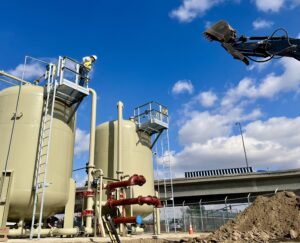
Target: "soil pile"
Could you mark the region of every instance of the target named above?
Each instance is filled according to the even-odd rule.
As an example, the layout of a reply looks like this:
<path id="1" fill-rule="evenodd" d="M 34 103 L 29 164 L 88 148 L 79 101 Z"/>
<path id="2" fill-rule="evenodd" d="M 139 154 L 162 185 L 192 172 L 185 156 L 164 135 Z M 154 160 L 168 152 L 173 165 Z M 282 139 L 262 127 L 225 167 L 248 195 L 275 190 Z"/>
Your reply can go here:
<path id="1" fill-rule="evenodd" d="M 296 196 L 293 192 L 280 192 L 270 198 L 266 197 L 260 196 L 254 201 L 252 205 L 241 213 L 233 220 L 228 221 L 228 223 L 221 227 L 206 239 L 197 241 L 203 243 L 210 243 L 249 242 L 271 242 L 274 240 L 278 240 L 286 238 L 295 239 L 299 237 L 300 231 L 300 197 Z"/>

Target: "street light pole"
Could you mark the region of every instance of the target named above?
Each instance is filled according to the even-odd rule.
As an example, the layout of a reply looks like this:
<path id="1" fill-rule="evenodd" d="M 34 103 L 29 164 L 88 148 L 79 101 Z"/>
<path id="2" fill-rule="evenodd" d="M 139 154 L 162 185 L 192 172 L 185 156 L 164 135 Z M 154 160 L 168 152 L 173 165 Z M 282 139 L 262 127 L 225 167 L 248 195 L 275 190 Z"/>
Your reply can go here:
<path id="1" fill-rule="evenodd" d="M 244 149 L 244 153 L 246 164 L 247 170 L 249 168 L 247 156 L 246 151 L 244 140 L 243 135 L 241 124 L 240 122 L 236 122 L 236 125 L 238 125 L 240 130 L 240 134 L 242 139 L 243 149 Z"/>

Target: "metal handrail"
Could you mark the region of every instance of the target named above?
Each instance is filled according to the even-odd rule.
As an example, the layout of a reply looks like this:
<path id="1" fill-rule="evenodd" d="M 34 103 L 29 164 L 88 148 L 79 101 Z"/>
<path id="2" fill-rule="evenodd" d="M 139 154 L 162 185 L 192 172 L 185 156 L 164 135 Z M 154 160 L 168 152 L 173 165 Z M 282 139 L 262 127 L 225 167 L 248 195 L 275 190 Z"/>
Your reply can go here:
<path id="1" fill-rule="evenodd" d="M 85 68 L 86 69 L 87 69 L 82 63 L 76 60 L 66 56 L 64 56 L 63 59 L 68 60 L 69 60 L 74 63 L 80 66 L 81 67 Z M 65 67 L 63 68 L 65 68 L 75 73 L 76 74 L 80 74 L 75 71 L 69 68 Z"/>
<path id="2" fill-rule="evenodd" d="M 151 109 L 151 110 L 144 111 L 144 112 L 134 116 L 134 118 L 137 118 L 143 115 L 146 115 L 153 112 L 154 111 L 166 117 L 168 117 L 168 114 L 165 114 L 160 111 L 159 111 L 155 109 Z"/>
<path id="3" fill-rule="evenodd" d="M 3 71 L 0 71 L 0 76 L 4 76 L 17 81 L 23 84 L 31 84 L 30 82 L 26 81 L 23 79 L 22 79 L 10 74 Z"/>
<path id="4" fill-rule="evenodd" d="M 17 84 L 4 79 L 1 79 L 0 77 L 0 81 L 10 84 L 16 86 Z"/>
<path id="5" fill-rule="evenodd" d="M 89 71 L 84 65 L 76 60 L 66 56 L 62 56 L 64 57 L 60 57 L 63 61 L 64 59 L 64 65 L 61 69 L 62 71 L 65 70 L 69 71 L 69 72 L 74 74 L 80 78 L 80 79 L 86 81 L 84 82 L 89 82 L 90 80 L 91 79 L 87 76 L 82 76 L 82 74 L 78 72 L 81 69 L 85 69 L 85 71 Z M 66 66 L 66 63 L 69 63 L 70 65 L 74 65 L 74 66 L 76 69 L 76 70 L 73 69 Z M 77 66 L 78 68 L 79 66 L 79 70 L 77 70 Z M 73 81 L 68 80 L 68 81 L 73 82 Z M 60 66 L 60 65 L 61 64 L 57 65 Z M 77 83 L 76 81 L 75 83 Z"/>
<path id="6" fill-rule="evenodd" d="M 90 78 L 86 77 L 84 77 L 79 73 L 74 70 L 71 69 L 65 66 L 61 69 L 66 69 L 71 72 L 72 72 L 77 75 L 78 75 L 82 78 L 86 80 L 90 80 Z M 85 68 L 82 64 L 81 66 Z"/>
<path id="7" fill-rule="evenodd" d="M 159 103 L 155 101 L 152 101 L 148 102 L 135 108 L 136 111 L 139 107 L 140 108 L 147 106 L 151 104 L 155 104 L 162 107 L 163 108 L 167 109 L 167 107 L 163 105 L 162 105 Z"/>
<path id="8" fill-rule="evenodd" d="M 63 59 L 67 59 L 75 63 L 82 65 L 80 62 L 67 56 L 63 56 Z"/>

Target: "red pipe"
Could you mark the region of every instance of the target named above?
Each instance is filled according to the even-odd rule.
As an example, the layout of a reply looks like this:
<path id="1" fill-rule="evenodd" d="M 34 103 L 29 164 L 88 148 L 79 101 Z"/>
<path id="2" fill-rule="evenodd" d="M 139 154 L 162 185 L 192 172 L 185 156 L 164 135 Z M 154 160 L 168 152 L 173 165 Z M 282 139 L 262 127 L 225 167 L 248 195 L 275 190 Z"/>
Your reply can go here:
<path id="1" fill-rule="evenodd" d="M 112 208 L 113 207 L 127 205 L 137 204 L 141 205 L 145 204 L 145 203 L 149 205 L 153 205 L 156 207 L 161 207 L 161 203 L 159 199 L 158 198 L 154 196 L 155 197 L 150 196 L 146 197 L 138 196 L 140 197 L 125 199 L 115 200 L 111 198 L 107 200 L 107 203 L 108 207 Z"/>
<path id="2" fill-rule="evenodd" d="M 146 181 L 145 177 L 143 175 L 139 175 L 135 174 L 128 179 L 129 180 L 124 181 L 108 183 L 106 186 L 106 189 L 111 190 L 116 189 L 114 188 L 126 187 L 136 185 L 142 186 Z"/>
<path id="3" fill-rule="evenodd" d="M 114 223 L 114 224 L 118 225 L 119 224 L 133 223 L 133 224 L 138 222 L 139 219 L 141 222 L 141 219 L 142 221 L 141 216 L 136 216 L 138 217 L 117 217 L 112 219 Z"/>

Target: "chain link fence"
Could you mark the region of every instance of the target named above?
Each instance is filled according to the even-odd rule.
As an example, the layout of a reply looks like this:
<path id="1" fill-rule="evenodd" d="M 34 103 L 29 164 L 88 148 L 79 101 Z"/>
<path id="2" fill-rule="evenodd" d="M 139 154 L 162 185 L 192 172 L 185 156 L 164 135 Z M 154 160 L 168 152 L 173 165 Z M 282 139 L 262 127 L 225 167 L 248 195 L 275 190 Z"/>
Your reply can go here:
<path id="1" fill-rule="evenodd" d="M 197 203 L 191 203 L 187 204 L 184 202 L 180 205 L 175 205 L 173 209 L 173 207 L 164 207 L 160 209 L 161 222 L 161 232 L 163 233 L 174 232 L 172 233 L 181 232 L 188 232 L 191 225 L 194 232 L 209 232 L 214 231 L 224 224 L 229 220 L 231 220 L 235 218 L 237 214 L 241 212 L 249 206 L 258 196 L 251 196 L 251 194 L 247 194 L 249 196 L 240 198 L 233 199 L 229 199 L 225 196 L 224 200 L 218 201 L 212 201 L 206 202 L 201 200 Z M 153 219 L 152 215 L 145 219 L 145 227 L 146 231 L 151 232 L 153 229 Z M 263 196 L 269 197 L 277 193 L 277 189 L 274 193 L 264 194 L 259 196 Z"/>

